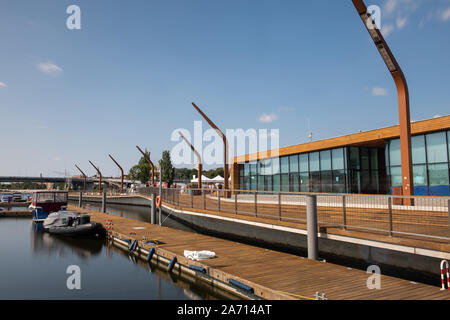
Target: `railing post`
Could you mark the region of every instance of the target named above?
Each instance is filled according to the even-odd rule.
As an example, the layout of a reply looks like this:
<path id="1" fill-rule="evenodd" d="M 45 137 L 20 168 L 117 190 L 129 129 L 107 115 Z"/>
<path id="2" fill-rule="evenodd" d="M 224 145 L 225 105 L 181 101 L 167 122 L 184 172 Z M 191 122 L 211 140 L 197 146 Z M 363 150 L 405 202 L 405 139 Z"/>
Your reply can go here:
<path id="1" fill-rule="evenodd" d="M 254 207 L 255 217 L 257 217 L 257 192 L 255 192 L 254 197 Z"/>
<path id="2" fill-rule="evenodd" d="M 278 211 L 279 219 L 280 221 L 282 220 L 281 213 L 282 215 L 281 204 L 281 193 L 278 193 Z"/>
<path id="3" fill-rule="evenodd" d="M 393 234 L 392 230 L 393 232 L 392 214 L 392 197 L 389 196 L 388 199 L 388 210 L 389 228 L 389 236 L 391 236 L 391 238 Z"/>
<path id="4" fill-rule="evenodd" d="M 450 229 L 450 198 L 448 201 L 448 213 L 449 227 Z"/>
<path id="5" fill-rule="evenodd" d="M 237 214 L 238 204 L 237 197 L 238 195 L 236 191 L 234 195 L 235 197 L 234 206 L 235 214 Z"/>
<path id="6" fill-rule="evenodd" d="M 346 207 L 346 198 L 344 194 L 342 197 L 343 216 L 343 226 L 344 230 L 347 230 L 347 224 Z"/>
<path id="7" fill-rule="evenodd" d="M 83 202 L 83 192 L 80 192 L 79 195 L 79 202 L 78 206 L 81 208 L 82 208 Z"/>
<path id="8" fill-rule="evenodd" d="M 202 192 L 203 198 L 203 209 L 206 210 L 206 192 Z"/>
<path id="9" fill-rule="evenodd" d="M 316 195 L 306 195 L 307 213 L 307 234 L 308 254 L 308 258 L 314 260 L 318 260 L 318 239 L 317 216 L 317 199 Z"/>
<path id="10" fill-rule="evenodd" d="M 195 207 L 193 205 L 193 199 L 194 195 L 193 197 L 194 190 L 192 188 L 190 193 L 191 199 L 191 208 Z"/>
<path id="11" fill-rule="evenodd" d="M 220 194 L 220 189 L 218 189 L 218 212 L 222 211 L 221 210 Z"/>
<path id="12" fill-rule="evenodd" d="M 102 197 L 102 212 L 105 213 L 106 213 L 106 200 L 107 202 L 106 198 L 107 199 L 106 195 L 106 191 L 104 191 Z"/>
<path id="13" fill-rule="evenodd" d="M 154 193 L 152 194 L 151 195 L 151 224 L 156 224 L 156 194 Z"/>

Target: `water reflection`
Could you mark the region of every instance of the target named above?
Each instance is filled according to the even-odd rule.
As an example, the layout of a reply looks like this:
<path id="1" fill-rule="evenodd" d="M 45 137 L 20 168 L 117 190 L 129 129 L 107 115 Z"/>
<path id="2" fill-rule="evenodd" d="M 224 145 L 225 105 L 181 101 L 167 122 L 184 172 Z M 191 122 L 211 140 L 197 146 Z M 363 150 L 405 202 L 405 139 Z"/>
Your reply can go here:
<path id="1" fill-rule="evenodd" d="M 104 241 L 97 239 L 89 239 L 65 237 L 53 235 L 45 232 L 41 223 L 31 223 L 31 234 L 30 238 L 32 253 L 38 255 L 40 254 L 49 256 L 54 255 L 58 257 L 62 257 L 75 255 L 82 259 L 86 259 L 93 256 L 99 255 L 102 251 Z"/>

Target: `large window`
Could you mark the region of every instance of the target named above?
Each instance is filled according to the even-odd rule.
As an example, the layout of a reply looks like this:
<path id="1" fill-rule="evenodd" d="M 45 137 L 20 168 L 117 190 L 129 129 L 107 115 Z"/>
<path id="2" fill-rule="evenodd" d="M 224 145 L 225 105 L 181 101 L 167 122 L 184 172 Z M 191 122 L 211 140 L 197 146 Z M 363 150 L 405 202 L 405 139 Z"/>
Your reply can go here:
<path id="1" fill-rule="evenodd" d="M 448 162 L 448 158 L 447 145 L 446 136 L 445 132 L 438 132 L 440 133 L 429 134 L 426 136 L 427 152 L 428 163 L 435 163 Z"/>
<path id="2" fill-rule="evenodd" d="M 280 174 L 277 174 L 273 176 L 273 191 L 281 191 L 280 178 Z"/>
<path id="3" fill-rule="evenodd" d="M 400 140 L 398 139 L 390 141 L 389 150 L 390 165 L 393 166 L 401 165 L 401 157 L 400 144 Z"/>
<path id="4" fill-rule="evenodd" d="M 309 164 L 310 170 L 311 172 L 315 172 L 320 171 L 319 153 L 320 152 L 309 153 Z"/>
<path id="5" fill-rule="evenodd" d="M 298 192 L 300 191 L 299 186 L 299 173 L 290 173 L 289 180 L 290 190 L 288 191 L 294 192 Z"/>
<path id="6" fill-rule="evenodd" d="M 359 148 L 355 147 L 350 147 L 349 150 L 349 169 L 354 170 L 360 170 L 360 165 Z"/>
<path id="7" fill-rule="evenodd" d="M 333 149 L 332 152 L 332 166 L 333 170 L 343 170 L 344 168 L 344 149 L 340 148 L 341 149 Z"/>
<path id="8" fill-rule="evenodd" d="M 426 162 L 425 141 L 425 137 L 422 135 L 418 136 L 415 136 L 411 138 L 412 151 L 412 160 L 413 164 L 425 164 Z"/>
<path id="9" fill-rule="evenodd" d="M 438 132 L 424 135 L 419 135 L 411 137 L 413 172 L 414 195 L 445 196 L 450 196 L 449 183 L 449 167 L 450 151 L 449 140 L 450 132 Z M 402 187 L 400 147 L 400 141 L 397 139 L 389 142 L 388 146 L 389 154 L 387 165 L 387 169 L 390 174 L 390 187 Z"/>
<path id="10" fill-rule="evenodd" d="M 251 162 L 243 165 L 243 184 L 251 190 L 257 190 L 291 192 L 307 192 L 340 193 L 352 192 L 357 193 L 378 193 L 380 189 L 379 165 L 379 150 L 375 148 L 353 147 L 349 148 L 340 148 L 317 151 L 301 154 L 297 154 Z M 348 163 L 351 168 L 346 167 Z"/>
<path id="11" fill-rule="evenodd" d="M 280 159 L 280 163 L 281 173 L 289 173 L 289 157 L 281 157 Z"/>
<path id="12" fill-rule="evenodd" d="M 326 171 L 331 170 L 331 155 L 330 150 L 325 150 L 327 151 L 321 151 L 320 154 L 320 170 L 322 171 Z"/>
<path id="13" fill-rule="evenodd" d="M 307 154 L 301 154 L 299 155 L 300 165 L 300 172 L 309 172 L 309 155 Z"/>
<path id="14" fill-rule="evenodd" d="M 332 184 L 333 186 L 332 179 L 332 171 L 324 171 L 322 172 L 321 173 L 321 180 L 322 192 L 327 193 L 331 193 L 332 191 Z"/>
<path id="15" fill-rule="evenodd" d="M 439 196 L 445 196 L 450 194 L 449 183 L 449 172 L 448 164 L 433 164 L 428 166 L 429 184 L 429 191 L 430 195 Z"/>
<path id="16" fill-rule="evenodd" d="M 289 157 L 289 169 L 290 173 L 298 173 L 299 171 L 299 159 L 298 155 L 294 155 Z"/>
<path id="17" fill-rule="evenodd" d="M 286 191 L 288 192 L 290 190 L 289 185 L 289 174 L 285 173 L 284 173 L 282 174 L 281 175 L 281 191 Z"/>
<path id="18" fill-rule="evenodd" d="M 402 185 L 402 178 L 401 167 L 391 167 L 390 170 L 390 177 L 391 187 L 401 187 Z"/>
<path id="19" fill-rule="evenodd" d="M 338 193 L 345 193 L 346 191 L 346 175 L 344 170 L 337 170 L 333 171 L 333 192 Z"/>
<path id="20" fill-rule="evenodd" d="M 303 192 L 310 192 L 309 181 L 309 173 L 305 172 L 307 173 L 300 173 L 300 191 Z"/>

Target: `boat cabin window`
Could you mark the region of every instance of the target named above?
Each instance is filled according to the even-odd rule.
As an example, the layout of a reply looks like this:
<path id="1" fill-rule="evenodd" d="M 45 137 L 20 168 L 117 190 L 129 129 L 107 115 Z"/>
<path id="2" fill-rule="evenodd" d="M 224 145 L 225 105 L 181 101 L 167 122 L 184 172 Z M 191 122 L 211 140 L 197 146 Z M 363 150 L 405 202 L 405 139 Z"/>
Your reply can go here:
<path id="1" fill-rule="evenodd" d="M 67 203 L 68 197 L 67 198 L 67 193 L 63 192 L 49 192 L 45 193 L 38 193 L 35 195 L 35 199 L 36 203 Z"/>
<path id="2" fill-rule="evenodd" d="M 54 201 L 54 194 L 52 193 L 37 193 L 36 196 L 36 202 L 41 203 L 55 202 Z"/>
<path id="3" fill-rule="evenodd" d="M 67 198 L 67 193 L 55 193 L 55 202 L 60 203 L 66 203 L 68 199 Z"/>

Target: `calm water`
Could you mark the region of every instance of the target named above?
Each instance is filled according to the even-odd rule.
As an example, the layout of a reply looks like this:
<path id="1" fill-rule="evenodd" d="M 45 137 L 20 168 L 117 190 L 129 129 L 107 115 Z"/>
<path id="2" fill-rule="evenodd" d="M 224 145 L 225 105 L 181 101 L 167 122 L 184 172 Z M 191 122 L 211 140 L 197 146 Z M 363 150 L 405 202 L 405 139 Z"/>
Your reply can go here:
<path id="1" fill-rule="evenodd" d="M 182 280 L 173 278 L 163 270 L 148 265 L 144 262 L 132 259 L 124 252 L 116 248 L 110 247 L 101 240 L 62 238 L 39 231 L 29 218 L 0 218 L 0 252 L 1 256 L 0 271 L 0 299 L 175 299 L 179 300 L 190 299 L 212 299 L 225 297 L 217 293 L 213 294 L 206 289 Z M 69 265 L 78 265 L 81 270 L 81 290 L 71 290 L 67 289 L 66 283 L 69 276 L 66 272 Z"/>

